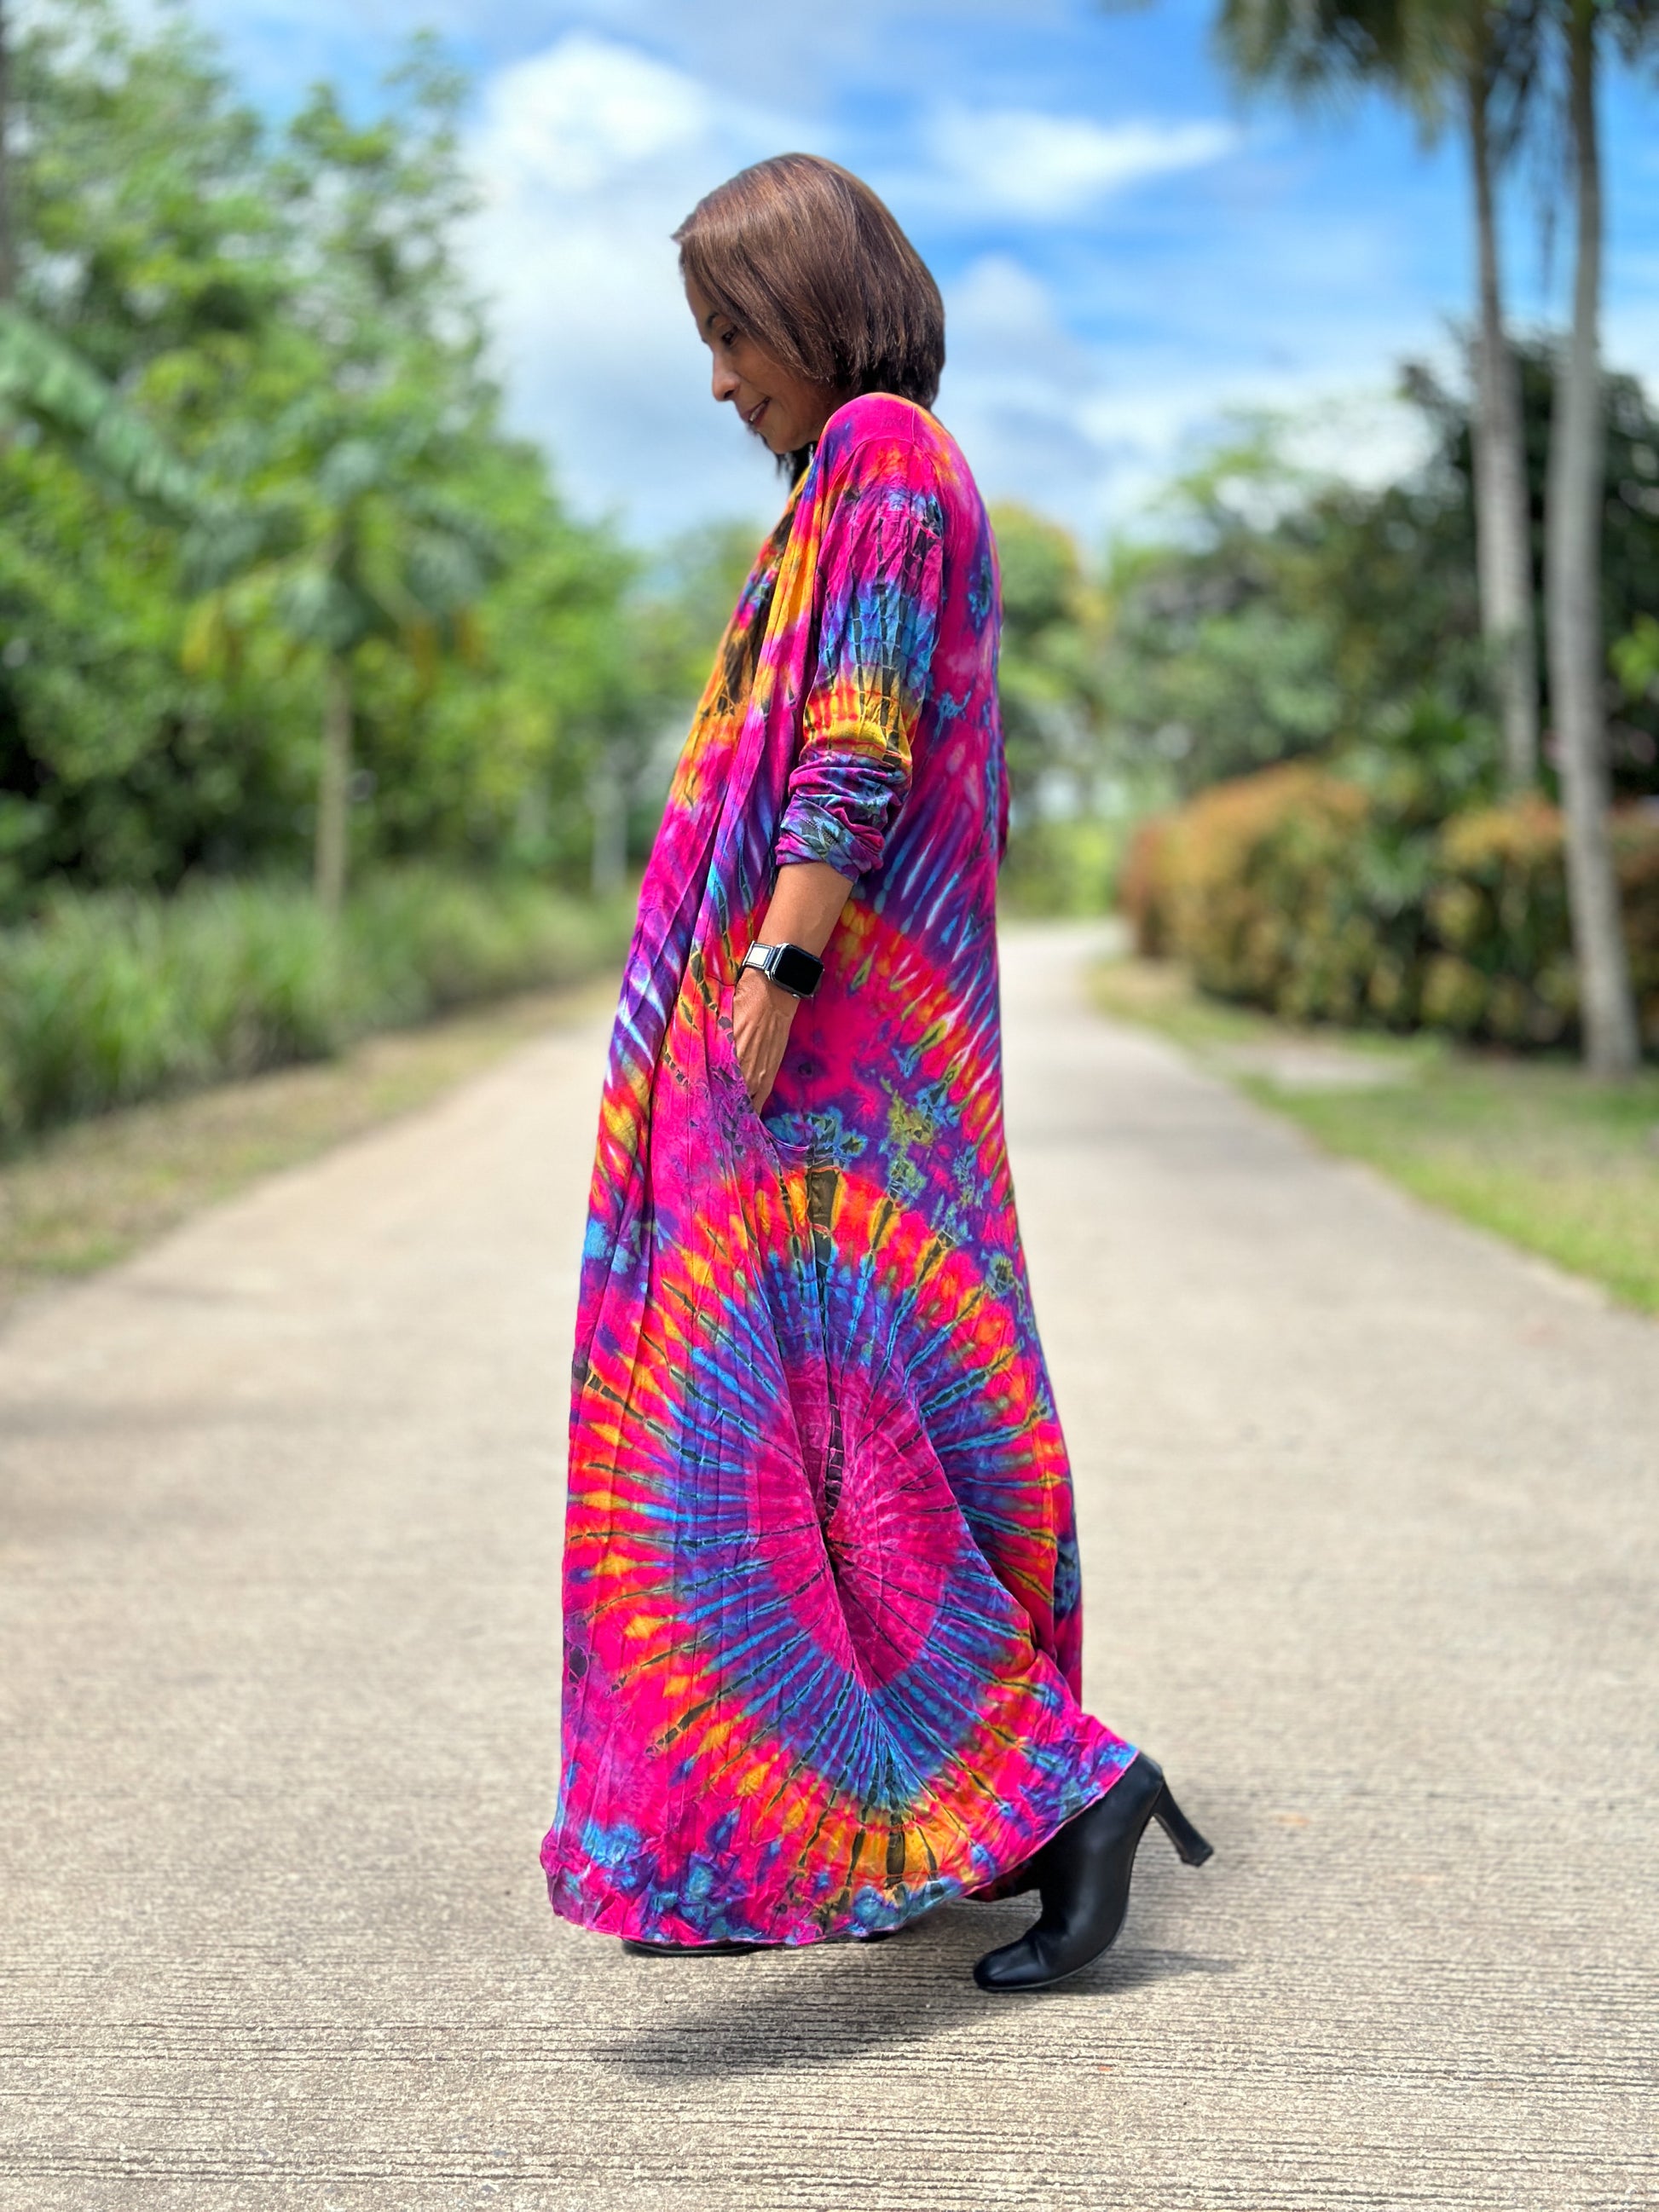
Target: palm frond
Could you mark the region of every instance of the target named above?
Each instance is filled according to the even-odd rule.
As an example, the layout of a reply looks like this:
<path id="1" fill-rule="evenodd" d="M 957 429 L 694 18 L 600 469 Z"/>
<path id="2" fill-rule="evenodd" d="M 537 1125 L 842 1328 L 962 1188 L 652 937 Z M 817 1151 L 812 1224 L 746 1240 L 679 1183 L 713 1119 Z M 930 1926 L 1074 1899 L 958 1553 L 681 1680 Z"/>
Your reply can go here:
<path id="1" fill-rule="evenodd" d="M 14 306 L 0 304 L 0 410 L 35 422 L 61 441 L 81 465 L 131 497 L 177 521 L 195 522 L 216 510 L 217 503 L 205 480 L 82 357 L 40 323 Z"/>

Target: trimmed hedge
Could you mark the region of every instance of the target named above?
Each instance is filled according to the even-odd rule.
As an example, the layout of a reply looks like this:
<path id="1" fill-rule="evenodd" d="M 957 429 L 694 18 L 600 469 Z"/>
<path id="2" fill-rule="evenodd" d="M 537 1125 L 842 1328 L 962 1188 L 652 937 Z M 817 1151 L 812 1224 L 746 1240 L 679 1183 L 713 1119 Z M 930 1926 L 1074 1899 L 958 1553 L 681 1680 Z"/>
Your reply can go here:
<path id="1" fill-rule="evenodd" d="M 0 933 L 0 1139 L 11 1139 L 70 1119 L 301 1060 L 328 1057 L 369 1030 L 411 1024 L 464 1002 L 578 979 L 621 956 L 629 918 L 620 911 L 563 899 L 532 883 L 483 883 L 417 867 L 371 879 L 334 929 L 305 890 L 283 884 L 202 884 L 170 900 L 63 893 L 36 923 Z"/>
<path id="2" fill-rule="evenodd" d="M 1571 951 L 1559 810 L 1533 795 L 1455 814 L 1438 826 L 1402 836 L 1379 799 L 1360 783 L 1298 762 L 1211 787 L 1176 811 L 1142 824 L 1126 858 L 1119 893 L 1142 953 L 1185 958 L 1201 988 L 1299 1020 L 1438 1030 L 1523 1048 L 1566 1043 L 1577 1035 L 1577 988 Z M 1632 809 L 1615 817 L 1613 835 L 1644 1039 L 1659 1047 L 1659 816 Z"/>

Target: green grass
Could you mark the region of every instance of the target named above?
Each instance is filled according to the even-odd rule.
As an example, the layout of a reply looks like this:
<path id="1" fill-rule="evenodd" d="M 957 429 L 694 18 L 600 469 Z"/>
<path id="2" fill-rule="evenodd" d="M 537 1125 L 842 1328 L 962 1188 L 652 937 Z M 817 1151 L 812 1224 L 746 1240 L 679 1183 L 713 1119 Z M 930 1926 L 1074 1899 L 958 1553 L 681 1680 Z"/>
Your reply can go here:
<path id="1" fill-rule="evenodd" d="M 626 941 L 627 914 L 561 897 L 533 882 L 474 880 L 427 868 L 407 868 L 370 880 L 333 927 L 301 886 L 279 884 L 205 884 L 169 899 L 63 893 L 36 923 L 0 933 L 0 1142 L 13 1145 L 65 1122 L 300 1062 L 332 1058 L 372 1031 L 413 1024 L 462 1005 L 577 980 L 617 961 Z"/>
<path id="2" fill-rule="evenodd" d="M 1422 1198 L 1600 1284 L 1620 1301 L 1645 1312 L 1659 1312 L 1659 1069 L 1620 1086 L 1595 1085 L 1562 1059 L 1516 1059 L 1459 1049 L 1435 1038 L 1398 1039 L 1327 1029 L 1303 1030 L 1201 997 L 1175 965 L 1122 959 L 1102 964 L 1093 980 L 1102 1010 L 1161 1031 L 1262 1103 L 1291 1118 L 1330 1152 L 1366 1162 Z"/>
<path id="3" fill-rule="evenodd" d="M 609 981 L 583 989 L 523 995 L 366 1040 L 334 1059 L 108 1113 L 38 1137 L 0 1164 L 0 1315 L 22 1297 L 112 1263 L 264 1175 L 291 1167 L 434 1099 L 531 1038 L 611 1003 Z"/>

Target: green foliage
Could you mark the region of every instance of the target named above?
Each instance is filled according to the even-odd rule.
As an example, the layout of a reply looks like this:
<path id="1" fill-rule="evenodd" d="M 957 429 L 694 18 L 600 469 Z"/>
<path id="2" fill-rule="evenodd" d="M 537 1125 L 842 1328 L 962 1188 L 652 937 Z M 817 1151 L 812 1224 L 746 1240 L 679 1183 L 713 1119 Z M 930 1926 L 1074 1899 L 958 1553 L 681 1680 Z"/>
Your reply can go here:
<path id="1" fill-rule="evenodd" d="M 760 535 L 750 524 L 726 521 L 682 533 L 638 580 L 623 604 L 622 621 L 610 621 L 592 667 L 599 690 L 582 712 L 578 726 L 587 732 L 604 727 L 604 743 L 590 745 L 586 757 L 589 798 L 614 810 L 617 837 L 611 854 L 595 853 L 594 884 L 601 891 L 614 887 L 622 872 L 624 841 L 637 851 L 653 830 L 683 741 L 688 710 L 705 688 L 722 635 L 759 550 Z"/>
<path id="2" fill-rule="evenodd" d="M 550 867 L 579 882 L 590 865 L 594 772 L 615 751 L 633 759 L 697 684 L 636 652 L 635 563 L 609 529 L 577 523 L 563 508 L 541 454 L 504 434 L 452 227 L 467 197 L 456 143 L 459 83 L 422 40 L 387 85 L 382 113 L 358 123 L 325 87 L 276 134 L 237 100 L 209 43 L 174 15 L 134 16 L 106 0 L 41 0 L 15 39 L 13 128 L 21 306 L 52 353 L 56 418 L 42 406 L 0 448 L 0 919 L 28 915 L 52 883 L 163 890 L 199 873 L 297 869 L 314 837 L 326 647 L 348 651 L 356 726 L 350 843 L 358 865 L 422 852 L 460 865 Z M 174 457 L 185 473 L 149 483 L 174 514 L 204 483 L 209 509 L 186 534 L 126 495 L 144 474 L 136 448 L 88 473 L 98 420 Z M 17 349 L 0 327 L 0 391 L 16 388 Z"/>
<path id="3" fill-rule="evenodd" d="M 1401 481 L 1364 489 L 1297 466 L 1287 451 L 1293 425 L 1270 418 L 1244 418 L 1218 450 L 1172 489 L 1164 543 L 1119 548 L 1110 562 L 1104 701 L 1114 754 L 1159 769 L 1176 792 L 1190 792 L 1274 762 L 1308 756 L 1390 758 L 1403 732 L 1438 727 L 1455 750 L 1485 748 L 1495 769 L 1498 747 L 1477 600 L 1468 406 L 1422 369 L 1407 369 L 1403 387 L 1427 432 L 1427 459 Z M 1609 376 L 1602 573 L 1607 648 L 1621 672 L 1637 667 L 1628 640 L 1659 602 L 1659 415 L 1634 378 Z M 1659 693 L 1645 677 L 1631 685 L 1608 732 L 1619 788 L 1626 796 L 1659 791 Z M 1553 375 L 1550 350 L 1531 343 L 1519 349 L 1537 573 L 1541 590 L 1545 479 Z"/>
<path id="4" fill-rule="evenodd" d="M 136 384 L 148 363 L 198 349 L 247 363 L 258 340 L 290 304 L 296 289 L 280 212 L 272 201 L 262 128 L 252 111 L 237 100 L 206 40 L 178 13 L 160 10 L 142 31 L 109 0 L 46 0 L 12 27 L 10 172 L 23 302 L 109 380 Z"/>
<path id="5" fill-rule="evenodd" d="M 1659 700 L 1659 620 L 1646 613 L 1638 615 L 1630 631 L 1615 643 L 1612 656 L 1614 670 L 1630 701 Z"/>
<path id="6" fill-rule="evenodd" d="M 1013 831 L 999 880 L 998 902 L 1003 912 L 1029 917 L 1078 917 L 1100 915 L 1110 908 L 1126 835 L 1123 820 L 1095 814 L 1029 822 Z"/>
<path id="7" fill-rule="evenodd" d="M 172 519 L 197 520 L 212 506 L 206 485 L 134 410 L 123 404 L 114 392 L 80 356 L 17 307 L 0 301 L 0 423 L 27 422 L 58 433 L 86 470 Z"/>
<path id="8" fill-rule="evenodd" d="M 1413 10 L 1395 0 L 1224 0 L 1217 21 L 1217 44 L 1237 76 L 1246 83 L 1278 83 L 1298 98 L 1328 95 L 1354 82 L 1401 74 L 1407 60 L 1408 22 Z"/>
<path id="9" fill-rule="evenodd" d="M 1520 1048 L 1567 1043 L 1577 1032 L 1577 986 L 1571 951 L 1559 811 L 1538 795 L 1447 811 L 1445 789 L 1419 775 L 1371 783 L 1297 762 L 1214 787 L 1140 830 L 1122 877 L 1122 895 L 1142 951 L 1184 957 L 1202 988 L 1298 1020 L 1440 1030 Z M 1613 839 L 1634 980 L 1650 1042 L 1659 1046 L 1659 818 L 1634 808 L 1615 817 Z M 1449 749 L 1429 740 L 1420 749 L 1439 773 Z"/>
<path id="10" fill-rule="evenodd" d="M 477 398 L 477 363 L 484 342 L 480 313 L 453 257 L 454 225 L 476 203 L 460 162 L 458 119 L 468 89 L 465 76 L 447 64 L 434 34 L 422 32 L 386 79 L 387 108 L 366 125 L 349 119 L 333 88 L 320 84 L 291 125 L 271 168 L 278 199 L 314 270 L 298 301 L 301 321 L 320 345 L 374 383 L 381 380 L 387 358 L 419 358 L 451 401 Z"/>
<path id="11" fill-rule="evenodd" d="M 1101 611 L 1097 595 L 1085 575 L 1078 547 L 1065 529 L 1018 506 L 1002 505 L 993 514 L 1001 578 L 1003 623 L 1000 667 L 1000 701 L 1013 822 L 1017 830 L 1059 805 L 1073 812 L 1085 810 L 1097 764 L 1099 720 Z"/>
<path id="12" fill-rule="evenodd" d="M 708 676 L 714 652 L 760 550 L 760 534 L 747 521 L 718 522 L 685 532 L 668 542 L 643 578 L 634 606 L 629 653 L 645 656 L 653 693 L 659 697 L 697 696 Z"/>
<path id="13" fill-rule="evenodd" d="M 1638 689 L 1619 702 L 1621 643 L 1659 604 L 1659 409 L 1636 376 L 1613 373 L 1604 377 L 1605 422 L 1601 551 L 1603 632 L 1610 667 L 1607 743 L 1618 791 L 1631 796 L 1659 792 L 1659 694 Z M 1556 352 L 1548 343 L 1533 340 L 1516 346 L 1522 391 L 1535 590 L 1543 591 L 1546 499 L 1550 425 L 1554 403 Z M 1467 411 L 1422 371 L 1413 372 L 1413 386 L 1440 424 L 1446 459 L 1458 478 L 1467 483 L 1473 467 Z"/>
<path id="14" fill-rule="evenodd" d="M 237 488 L 240 497 L 220 523 L 198 530 L 189 550 L 192 571 L 213 587 L 192 611 L 185 637 L 186 666 L 220 665 L 237 638 L 270 624 L 296 646 L 346 657 L 372 639 L 397 641 L 429 673 L 441 645 L 466 640 L 468 618 L 497 562 L 493 536 L 481 517 L 446 493 L 446 455 L 437 432 L 408 394 L 396 392 L 343 404 L 333 394 L 298 401 L 257 441 L 242 441 L 247 464 Z"/>
<path id="15" fill-rule="evenodd" d="M 1217 580 L 1147 573 L 1152 564 L 1138 562 L 1139 576 L 1121 562 L 1114 574 L 1122 597 L 1107 679 L 1117 747 L 1154 762 L 1179 789 L 1191 789 L 1267 763 L 1328 748 L 1340 714 L 1341 700 L 1332 671 L 1331 641 L 1325 623 L 1267 593 L 1234 596 Z"/>
<path id="16" fill-rule="evenodd" d="M 1274 762 L 1372 742 L 1386 749 L 1396 726 L 1427 699 L 1445 713 L 1470 716 L 1484 705 L 1468 484 L 1441 453 L 1408 481 L 1370 490 L 1308 471 L 1286 455 L 1288 424 L 1254 416 L 1170 493 L 1171 543 L 1121 550 L 1108 576 L 1113 617 L 1107 695 L 1116 745 L 1161 763 L 1176 789 L 1188 792 Z"/>
<path id="17" fill-rule="evenodd" d="M 993 513 L 1001 580 L 1003 621 L 999 689 L 1010 794 L 1010 834 L 1000 895 L 1006 908 L 1030 915 L 1100 912 L 1108 902 L 1120 834 L 1115 785 L 1108 770 L 1103 712 L 1104 610 L 1097 586 L 1087 572 L 1075 542 L 1063 528 L 1016 505 L 1000 505 Z"/>
<path id="18" fill-rule="evenodd" d="M 199 884 L 165 901 L 128 894 L 55 894 L 38 922 L 0 934 L 0 1138 L 13 1138 L 77 1116 L 298 1060 L 328 1056 L 365 1031 L 420 1019 L 452 1006 L 534 986 L 569 982 L 605 965 L 620 951 L 627 921 L 622 911 L 565 899 L 527 882 L 486 884 L 428 867 L 387 872 L 369 882 L 333 927 L 304 891 L 282 884 Z"/>

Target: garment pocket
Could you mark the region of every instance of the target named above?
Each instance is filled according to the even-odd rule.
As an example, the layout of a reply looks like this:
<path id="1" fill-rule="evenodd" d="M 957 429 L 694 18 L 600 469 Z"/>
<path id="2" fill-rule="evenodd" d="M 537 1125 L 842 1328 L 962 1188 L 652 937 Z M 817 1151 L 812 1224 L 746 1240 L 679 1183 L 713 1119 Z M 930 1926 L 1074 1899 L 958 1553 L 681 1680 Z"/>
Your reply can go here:
<path id="1" fill-rule="evenodd" d="M 805 1158 L 811 1149 L 810 1144 L 799 1144 L 780 1134 L 750 1101 L 737 1053 L 732 1022 L 732 992 L 729 988 L 722 996 L 710 1061 L 711 1079 L 716 1085 L 722 1086 L 736 1122 L 759 1138 L 779 1159 L 791 1163 Z"/>

